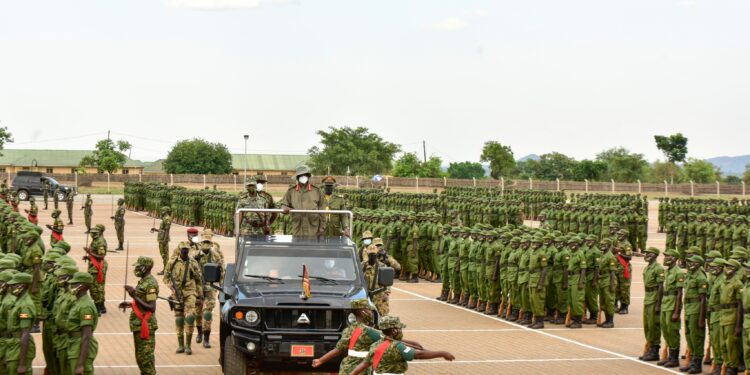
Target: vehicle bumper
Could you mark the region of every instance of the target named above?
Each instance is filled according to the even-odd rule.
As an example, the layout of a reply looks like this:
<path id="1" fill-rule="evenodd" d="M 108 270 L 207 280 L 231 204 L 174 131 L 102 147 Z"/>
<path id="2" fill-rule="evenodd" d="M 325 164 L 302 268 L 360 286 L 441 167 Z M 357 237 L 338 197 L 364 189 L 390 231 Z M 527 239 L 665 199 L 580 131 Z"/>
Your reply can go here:
<path id="1" fill-rule="evenodd" d="M 334 349 L 340 337 L 340 333 L 319 333 L 279 332 L 239 331 L 233 329 L 232 333 L 234 345 L 242 352 L 260 365 L 262 369 L 275 370 L 287 370 L 308 371 L 312 370 L 311 363 L 314 358 L 319 358 L 330 350 Z M 303 345 L 312 347 L 314 351 L 306 356 L 292 356 L 292 345 Z M 340 359 L 330 362 L 315 371 L 334 372 L 338 370 Z M 254 344 L 254 350 L 248 350 L 248 343 Z"/>

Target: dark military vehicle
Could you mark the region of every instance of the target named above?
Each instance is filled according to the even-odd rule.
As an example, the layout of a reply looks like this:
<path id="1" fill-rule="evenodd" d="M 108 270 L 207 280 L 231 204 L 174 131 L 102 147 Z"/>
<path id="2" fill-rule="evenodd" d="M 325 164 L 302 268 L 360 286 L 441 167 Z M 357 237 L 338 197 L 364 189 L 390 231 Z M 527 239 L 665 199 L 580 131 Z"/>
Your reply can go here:
<path id="1" fill-rule="evenodd" d="M 217 286 L 221 308 L 220 339 L 221 347 L 220 361 L 224 374 L 239 375 L 277 371 L 313 371 L 312 361 L 334 348 L 343 330 L 355 319 L 349 308 L 351 300 L 368 297 L 368 290 L 357 255 L 356 245 L 347 237 L 300 237 L 284 235 L 274 236 L 239 236 L 236 240 L 235 263 L 227 264 L 223 285 Z M 381 268 L 378 273 L 379 286 L 385 287 L 393 284 L 393 268 Z M 206 282 L 219 281 L 220 273 L 216 264 L 207 264 L 204 269 Z M 337 372 L 339 361 L 332 361 L 314 371 Z M 325 211 L 329 214 L 345 214 L 353 217 L 350 211 Z M 281 210 L 260 210 L 242 209 L 237 212 L 246 211 L 281 212 Z M 291 210 L 292 213 L 321 213 L 317 211 Z M 308 278 L 303 277 L 303 268 L 307 270 Z M 304 290 L 309 286 L 309 296 Z M 235 215 L 237 224 L 239 215 Z"/>

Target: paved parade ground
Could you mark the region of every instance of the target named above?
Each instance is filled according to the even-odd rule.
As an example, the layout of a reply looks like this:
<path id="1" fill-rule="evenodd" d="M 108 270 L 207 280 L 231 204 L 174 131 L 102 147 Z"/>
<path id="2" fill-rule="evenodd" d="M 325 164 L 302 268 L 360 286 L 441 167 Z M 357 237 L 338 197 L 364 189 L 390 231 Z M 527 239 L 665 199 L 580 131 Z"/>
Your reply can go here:
<path id="1" fill-rule="evenodd" d="M 410 364 L 409 374 L 498 374 L 502 373 L 609 374 L 635 374 L 680 373 L 636 360 L 643 350 L 644 342 L 641 320 L 643 291 L 642 281 L 643 258 L 633 258 L 632 300 L 629 316 L 615 315 L 615 329 L 603 329 L 590 326 L 573 330 L 547 323 L 545 330 L 533 330 L 435 300 L 440 291 L 440 284 L 421 281 L 418 285 L 397 282 L 391 293 L 391 312 L 407 324 L 404 337 L 418 341 L 428 349 L 447 350 L 457 356 L 453 363 L 440 360 L 415 361 Z M 126 252 L 108 253 L 109 270 L 107 277 L 106 296 L 108 313 L 101 317 L 95 335 L 99 343 L 99 352 L 95 362 L 97 372 L 107 374 L 139 374 L 133 352 L 132 335 L 128 328 L 129 310 L 124 313 L 116 308 L 123 299 L 123 285 L 128 271 L 128 284 L 135 285 L 137 281 L 132 272 L 132 267 L 126 267 Z M 218 320 L 214 321 L 211 349 L 205 349 L 199 344 L 193 344 L 193 355 L 175 354 L 177 344 L 173 314 L 165 301 L 159 299 L 157 313 L 159 328 L 157 332 L 156 363 L 159 374 L 220 374 L 218 340 Z M 130 249 L 127 264 L 132 264 L 139 255 L 151 256 L 155 260 L 154 273 L 162 269 L 155 233 L 148 232 L 151 227 L 158 227 L 159 222 L 144 214 L 129 211 L 126 215 L 125 237 Z M 72 245 L 71 256 L 78 259 L 79 268 L 85 269 L 83 246 L 86 239 L 79 195 L 75 204 L 74 225 L 65 225 L 64 238 Z M 94 196 L 94 213 L 93 224 L 102 223 L 108 226 L 105 235 L 111 250 L 116 247 L 116 236 L 110 219 L 112 199 L 107 195 Z M 663 249 L 664 235 L 655 233 L 657 203 L 651 201 L 649 245 Z M 227 262 L 233 262 L 234 252 L 232 238 L 216 236 Z M 186 227 L 172 224 L 170 248 L 186 237 Z M 34 364 L 35 374 L 42 374 L 43 358 L 39 349 Z M 50 210 L 40 210 L 40 226 L 51 223 Z M 161 296 L 167 297 L 170 292 L 159 277 Z M 43 237 L 48 244 L 49 231 L 46 227 Z M 36 335 L 37 348 L 41 348 L 41 337 Z M 62 203 L 63 216 L 67 221 L 67 214 Z M 25 201 L 21 208 L 29 207 Z"/>

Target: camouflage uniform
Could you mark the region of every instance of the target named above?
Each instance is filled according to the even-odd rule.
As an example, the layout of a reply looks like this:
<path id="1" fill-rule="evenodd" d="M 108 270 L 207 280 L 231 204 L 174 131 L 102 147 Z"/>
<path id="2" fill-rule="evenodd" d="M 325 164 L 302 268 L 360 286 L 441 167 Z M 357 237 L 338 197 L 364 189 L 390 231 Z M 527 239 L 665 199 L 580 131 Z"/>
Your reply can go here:
<path id="1" fill-rule="evenodd" d="M 134 310 L 130 313 L 129 323 L 130 329 L 133 334 L 136 361 L 142 375 L 155 375 L 155 343 L 156 331 L 158 327 L 156 315 L 149 312 L 138 313 Z M 153 275 L 149 274 L 139 279 L 138 283 L 135 288 L 135 292 L 137 297 L 145 302 L 156 302 L 159 292 L 159 286 L 157 281 Z M 133 266 L 153 266 L 153 259 L 145 257 L 139 257 Z M 146 323 L 148 327 L 148 332 L 142 331 L 142 324 Z M 137 305 L 134 301 L 132 305 Z"/>
<path id="2" fill-rule="evenodd" d="M 178 345 L 177 353 L 181 353 L 192 354 L 191 344 L 196 312 L 196 300 L 203 298 L 202 278 L 200 266 L 196 260 L 189 256 L 184 260 L 178 256 L 171 259 L 168 263 L 164 278 L 164 283 L 171 288 L 173 293 L 172 297 L 179 302 L 175 308 L 175 319 L 178 341 Z M 183 240 L 178 247 L 180 249 L 191 249 L 191 244 Z"/>
<path id="3" fill-rule="evenodd" d="M 216 291 L 207 284 L 202 284 L 203 292 L 203 298 L 196 302 L 196 312 L 201 312 L 196 315 L 196 326 L 198 331 L 197 342 L 199 343 L 203 342 L 203 347 L 210 348 L 209 340 L 210 336 L 213 313 L 216 301 Z M 216 244 L 212 240 L 212 235 L 209 230 L 204 232 L 201 236 L 202 241 L 199 245 L 200 250 L 196 252 L 193 256 L 198 262 L 201 268 L 209 263 L 218 264 L 221 270 L 221 276 L 218 284 L 223 286 L 224 270 L 224 259 Z"/>

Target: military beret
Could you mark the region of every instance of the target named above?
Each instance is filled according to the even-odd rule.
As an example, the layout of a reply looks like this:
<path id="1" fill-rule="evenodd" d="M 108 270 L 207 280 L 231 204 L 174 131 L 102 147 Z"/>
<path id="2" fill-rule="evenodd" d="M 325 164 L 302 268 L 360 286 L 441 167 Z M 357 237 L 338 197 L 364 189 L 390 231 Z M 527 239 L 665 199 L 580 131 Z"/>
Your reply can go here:
<path id="1" fill-rule="evenodd" d="M 29 274 L 24 272 L 19 272 L 14 275 L 8 282 L 8 284 L 12 285 L 19 284 L 31 284 L 32 282 L 32 275 Z"/>
<path id="2" fill-rule="evenodd" d="M 187 233 L 192 234 L 198 234 L 198 229 L 193 227 L 187 229 Z"/>
<path id="3" fill-rule="evenodd" d="M 406 326 L 405 324 L 401 323 L 399 317 L 395 316 L 386 315 L 386 316 L 381 317 L 378 325 L 378 329 L 383 330 L 395 328 L 405 328 Z"/>
<path id="4" fill-rule="evenodd" d="M 668 256 L 679 257 L 680 255 L 678 251 L 674 249 L 667 249 L 664 253 L 665 256 Z"/>
<path id="5" fill-rule="evenodd" d="M 725 261 L 725 266 L 730 266 L 734 267 L 738 269 L 742 267 L 740 263 L 736 260 L 735 259 L 731 259 L 727 261 Z"/>
<path id="6" fill-rule="evenodd" d="M 152 258 L 144 256 L 139 256 L 135 263 L 134 262 L 134 266 L 153 266 L 154 263 Z"/>
<path id="7" fill-rule="evenodd" d="M 350 304 L 350 309 L 354 310 L 365 309 L 370 309 L 370 304 L 368 300 L 364 298 L 359 298 L 361 299 L 356 299 L 351 301 Z"/>
<path id="8" fill-rule="evenodd" d="M 704 263 L 704 259 L 701 256 L 697 255 L 693 255 L 693 256 L 687 259 L 687 262 L 703 264 Z"/>
<path id="9" fill-rule="evenodd" d="M 76 272 L 70 280 L 68 280 L 68 284 L 82 283 L 83 284 L 92 284 L 93 282 L 93 277 L 90 273 L 86 272 Z"/>
<path id="10" fill-rule="evenodd" d="M 660 250 L 654 247 L 649 247 L 643 252 L 654 254 L 658 256 L 660 254 Z"/>

